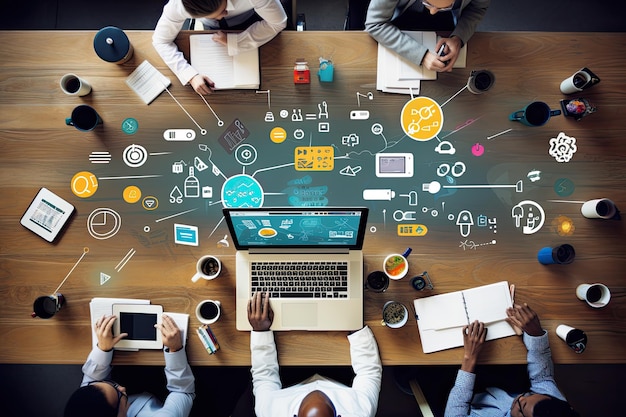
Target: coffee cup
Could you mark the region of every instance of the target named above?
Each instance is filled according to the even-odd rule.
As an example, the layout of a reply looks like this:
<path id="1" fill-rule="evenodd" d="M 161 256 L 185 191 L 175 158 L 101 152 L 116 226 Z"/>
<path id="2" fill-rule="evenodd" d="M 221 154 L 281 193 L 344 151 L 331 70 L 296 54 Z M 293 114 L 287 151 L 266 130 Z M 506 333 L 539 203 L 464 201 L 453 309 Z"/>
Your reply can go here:
<path id="1" fill-rule="evenodd" d="M 575 252 L 574 247 L 568 244 L 565 244 L 554 247 L 545 247 L 539 250 L 538 255 L 538 261 L 542 264 L 546 265 L 553 264 L 568 264 L 573 262 L 575 257 Z"/>
<path id="2" fill-rule="evenodd" d="M 560 85 L 560 89 L 563 94 L 571 94 L 583 91 L 583 89 L 589 85 L 592 79 L 591 75 L 585 71 L 581 70 L 576 72 L 571 76 L 562 81 Z"/>
<path id="3" fill-rule="evenodd" d="M 559 337 L 560 338 L 567 343 L 570 348 L 575 352 L 579 354 L 585 350 L 587 341 L 587 337 L 584 331 L 575 328 L 564 324 L 562 324 L 556 327 L 556 332 Z"/>
<path id="4" fill-rule="evenodd" d="M 407 323 L 408 317 L 408 311 L 405 305 L 399 302 L 395 301 L 389 301 L 384 304 L 382 311 L 382 325 L 392 328 L 398 328 L 403 327 Z"/>
<path id="5" fill-rule="evenodd" d="M 103 123 L 103 122 L 97 111 L 90 106 L 86 105 L 79 105 L 73 109 L 71 116 L 72 117 L 66 118 L 66 125 L 74 126 L 78 130 L 87 132 L 95 129 L 98 125 Z"/>
<path id="6" fill-rule="evenodd" d="M 196 310 L 196 314 L 197 318 L 201 323 L 206 324 L 212 324 L 216 322 L 219 318 L 221 314 L 221 303 L 218 301 L 208 299 L 202 301 L 197 305 Z"/>
<path id="7" fill-rule="evenodd" d="M 373 292 L 379 292 L 377 293 L 384 292 L 388 288 L 389 282 L 389 277 L 382 271 L 374 271 L 368 275 L 366 279 L 365 288 Z"/>
<path id="8" fill-rule="evenodd" d="M 33 305 L 33 313 L 30 315 L 33 317 L 39 317 L 45 319 L 53 317 L 56 312 L 58 312 L 65 303 L 65 298 L 62 294 L 58 293 L 57 294 L 45 296 L 41 296 L 36 299 Z"/>
<path id="9" fill-rule="evenodd" d="M 192 282 L 197 282 L 201 278 L 206 280 L 210 280 L 214 279 L 218 277 L 221 271 L 221 264 L 220 260 L 216 257 L 211 255 L 205 255 L 198 260 L 196 266 L 197 273 L 191 278 Z"/>
<path id="10" fill-rule="evenodd" d="M 593 218 L 610 219 L 614 217 L 616 213 L 616 207 L 612 200 L 605 198 L 600 199 L 595 199 L 587 201 L 582 205 L 581 210 L 582 215 L 587 218 Z"/>
<path id="11" fill-rule="evenodd" d="M 75 96 L 84 96 L 90 93 L 92 88 L 88 82 L 74 74 L 68 73 L 63 76 L 60 81 L 60 86 L 63 92 L 68 95 Z"/>
<path id="12" fill-rule="evenodd" d="M 547 103 L 536 101 L 527 105 L 524 109 L 511 113 L 508 120 L 514 121 L 518 121 L 528 126 L 542 126 L 553 116 L 560 115 L 562 110 L 551 110 Z"/>
<path id="13" fill-rule="evenodd" d="M 396 254 L 398 253 L 391 254 L 386 257 L 383 262 L 383 270 L 387 276 L 391 279 L 398 280 L 404 277 L 408 272 L 409 268 L 409 264 L 407 258 L 411 251 L 411 248 L 407 248 L 407 250 L 402 254 Z"/>
<path id="14" fill-rule="evenodd" d="M 596 308 L 600 308 L 605 306 L 609 303 L 611 295 L 609 289 L 606 285 L 599 283 L 595 283 L 593 284 L 580 284 L 576 289 L 576 296 L 581 300 L 586 301 L 589 306 Z"/>
<path id="15" fill-rule="evenodd" d="M 468 80 L 467 87 L 470 92 L 474 94 L 481 94 L 483 93 L 492 87 L 495 81 L 495 77 L 493 73 L 487 70 L 476 70 L 472 71 Z"/>

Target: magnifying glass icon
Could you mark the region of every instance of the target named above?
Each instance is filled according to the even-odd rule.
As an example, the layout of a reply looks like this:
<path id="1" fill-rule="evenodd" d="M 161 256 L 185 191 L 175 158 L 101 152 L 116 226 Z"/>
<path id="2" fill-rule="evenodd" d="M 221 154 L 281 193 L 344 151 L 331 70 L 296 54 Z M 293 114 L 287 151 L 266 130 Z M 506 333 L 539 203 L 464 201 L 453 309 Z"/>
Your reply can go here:
<path id="1" fill-rule="evenodd" d="M 98 183 L 97 178 L 93 173 L 86 171 L 82 171 L 74 175 L 71 181 L 71 189 L 74 194 L 79 197 L 83 198 L 87 198 L 92 196 L 96 191 L 98 187 Z"/>

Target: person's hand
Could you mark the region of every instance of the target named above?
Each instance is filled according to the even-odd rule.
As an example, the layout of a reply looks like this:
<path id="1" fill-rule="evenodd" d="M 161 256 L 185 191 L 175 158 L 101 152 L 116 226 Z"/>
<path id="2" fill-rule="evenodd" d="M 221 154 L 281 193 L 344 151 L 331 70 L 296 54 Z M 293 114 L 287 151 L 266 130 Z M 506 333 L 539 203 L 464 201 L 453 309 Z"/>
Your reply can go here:
<path id="1" fill-rule="evenodd" d="M 269 293 L 264 293 L 258 292 L 253 295 L 253 297 L 249 300 L 247 309 L 248 313 L 248 319 L 254 331 L 265 331 L 269 330 L 273 321 L 274 314 L 269 302 Z"/>
<path id="2" fill-rule="evenodd" d="M 170 352 L 175 352 L 183 348 L 182 334 L 180 330 L 174 320 L 169 316 L 164 314 L 162 317 L 162 323 L 155 324 L 155 328 L 158 328 L 161 332 L 163 344 L 165 346 L 169 349 Z"/>
<path id="3" fill-rule="evenodd" d="M 113 336 L 112 327 L 117 317 L 113 315 L 109 316 L 104 315 L 99 319 L 97 320 L 94 326 L 94 329 L 98 340 L 97 345 L 100 349 L 104 351 L 108 351 L 112 350 L 115 345 L 122 339 L 128 335 L 127 333 L 122 333 L 114 338 Z"/>
<path id="4" fill-rule="evenodd" d="M 544 330 L 541 326 L 537 313 L 532 310 L 525 302 L 523 305 L 516 304 L 511 308 L 507 308 L 507 322 L 512 326 L 517 326 L 531 336 L 540 336 L 544 334 Z"/>
<path id="5" fill-rule="evenodd" d="M 463 327 L 464 356 L 462 362 L 461 369 L 467 372 L 474 372 L 478 357 L 486 339 L 487 331 L 488 330 L 484 323 L 476 320 L 470 324 Z"/>
<path id="6" fill-rule="evenodd" d="M 441 44 L 445 43 L 446 47 L 444 51 L 444 55 L 438 58 L 444 63 L 444 67 L 439 72 L 451 72 L 454 64 L 458 58 L 460 52 L 462 48 L 462 43 L 460 38 L 456 36 L 450 37 L 452 38 L 441 39 L 438 43 L 437 49 Z"/>
<path id="7" fill-rule="evenodd" d="M 217 31 L 219 32 L 214 33 L 212 37 L 212 40 L 225 46 L 227 46 L 227 34 L 221 31 Z"/>
<path id="8" fill-rule="evenodd" d="M 213 81 L 208 77 L 204 75 L 197 74 L 190 80 L 190 84 L 198 94 L 202 95 L 206 95 L 211 94 L 212 90 L 215 86 Z"/>

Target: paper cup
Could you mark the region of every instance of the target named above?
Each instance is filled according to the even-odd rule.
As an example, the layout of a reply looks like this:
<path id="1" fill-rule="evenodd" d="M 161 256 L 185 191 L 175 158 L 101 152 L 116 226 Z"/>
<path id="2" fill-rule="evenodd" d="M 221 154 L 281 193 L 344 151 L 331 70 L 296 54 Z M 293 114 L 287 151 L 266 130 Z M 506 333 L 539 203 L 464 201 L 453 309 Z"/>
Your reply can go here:
<path id="1" fill-rule="evenodd" d="M 594 218 L 609 219 L 614 217 L 616 212 L 616 208 L 614 203 L 610 199 L 604 198 L 596 199 L 590 200 L 584 203 L 581 208 L 581 212 L 584 217 L 589 218 Z"/>
<path id="2" fill-rule="evenodd" d="M 591 75 L 584 71 L 577 71 L 576 73 L 562 81 L 560 85 L 560 89 L 563 94 L 571 94 L 583 91 L 583 90 L 591 81 Z"/>
<path id="3" fill-rule="evenodd" d="M 600 283 L 595 283 L 593 284 L 580 284 L 576 289 L 576 296 L 581 300 L 586 301 L 588 305 L 594 308 L 600 308 L 606 306 L 609 302 L 611 297 L 609 288 L 605 285 Z"/>
<path id="4" fill-rule="evenodd" d="M 564 324 L 560 324 L 556 329 L 557 334 L 563 341 L 567 343 L 569 347 L 577 353 L 581 353 L 585 350 L 587 341 L 587 336 L 583 331 Z"/>
<path id="5" fill-rule="evenodd" d="M 76 75 L 71 73 L 68 73 L 63 76 L 60 81 L 60 86 L 63 92 L 68 95 L 75 96 L 84 96 L 90 93 L 92 89 L 90 84 Z"/>

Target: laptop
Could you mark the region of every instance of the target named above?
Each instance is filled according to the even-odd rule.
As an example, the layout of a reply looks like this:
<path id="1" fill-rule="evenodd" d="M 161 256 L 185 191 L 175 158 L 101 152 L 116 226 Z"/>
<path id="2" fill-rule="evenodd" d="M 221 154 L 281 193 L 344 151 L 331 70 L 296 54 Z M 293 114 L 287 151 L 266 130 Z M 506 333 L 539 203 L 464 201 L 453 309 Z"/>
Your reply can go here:
<path id="1" fill-rule="evenodd" d="M 308 330 L 312 331 L 357 330 L 363 326 L 363 258 L 362 249 L 369 208 L 360 207 L 264 207 L 260 208 L 224 208 L 223 213 L 236 249 L 236 326 L 239 331 L 251 330 L 247 317 L 247 305 L 254 292 L 269 292 L 271 306 L 275 314 L 271 330 Z"/>

